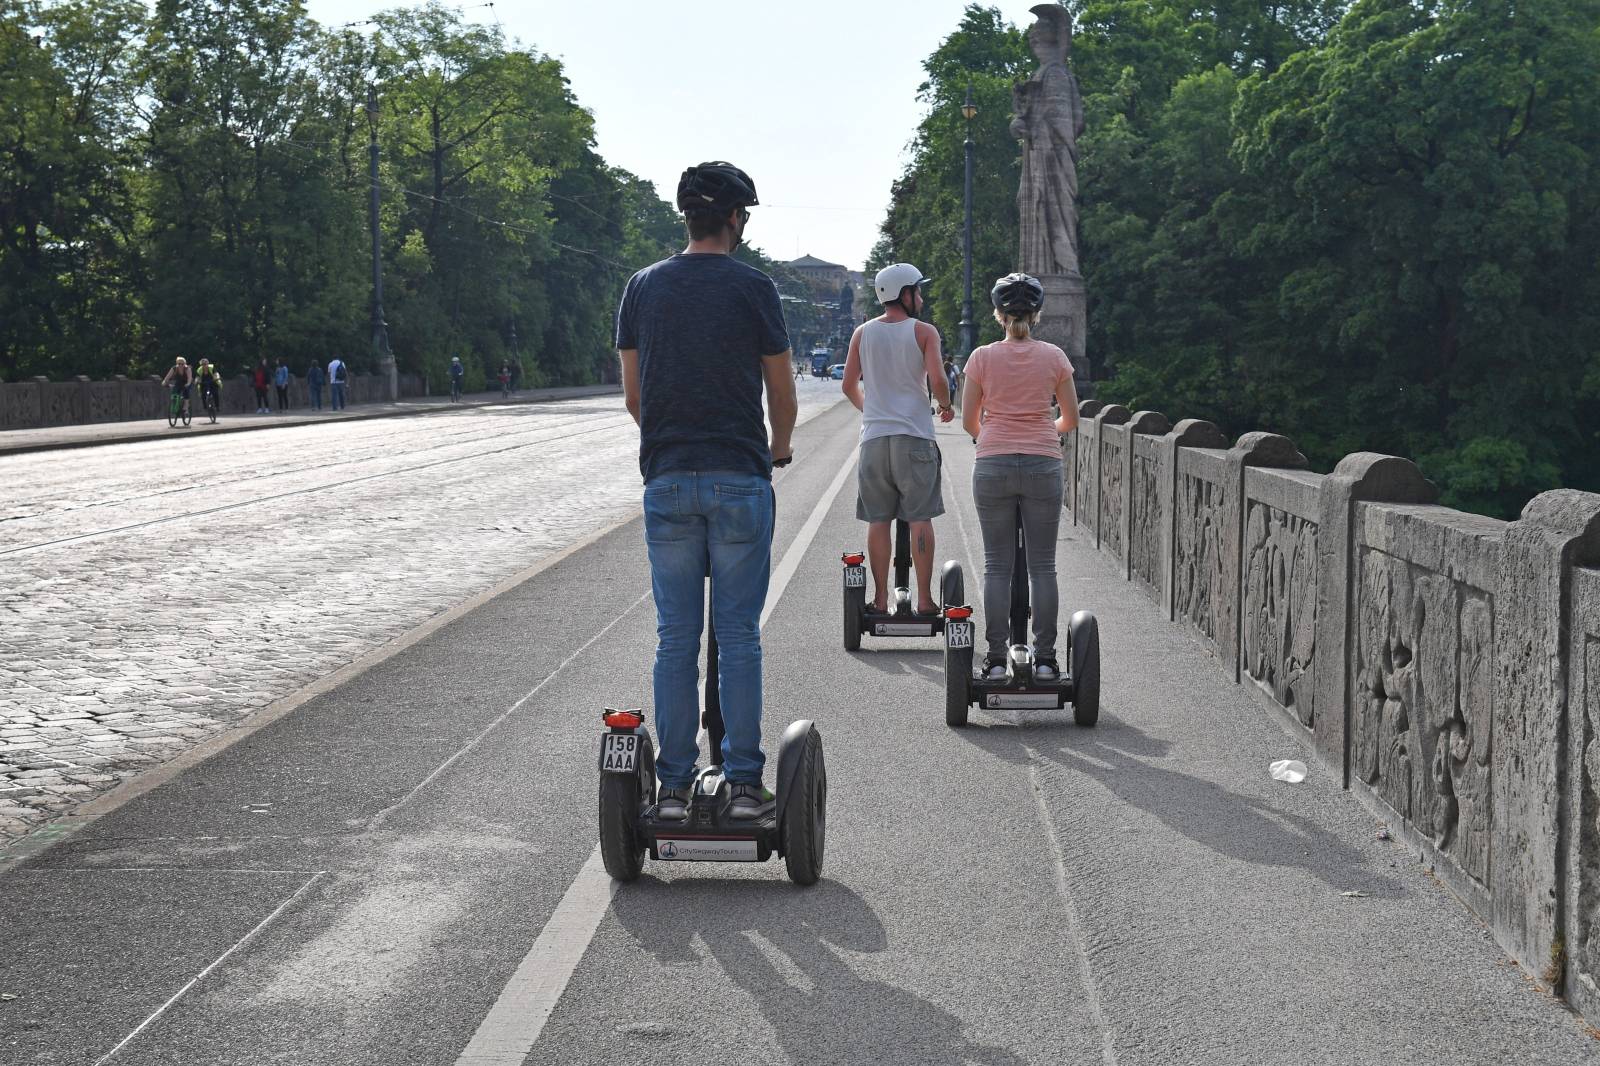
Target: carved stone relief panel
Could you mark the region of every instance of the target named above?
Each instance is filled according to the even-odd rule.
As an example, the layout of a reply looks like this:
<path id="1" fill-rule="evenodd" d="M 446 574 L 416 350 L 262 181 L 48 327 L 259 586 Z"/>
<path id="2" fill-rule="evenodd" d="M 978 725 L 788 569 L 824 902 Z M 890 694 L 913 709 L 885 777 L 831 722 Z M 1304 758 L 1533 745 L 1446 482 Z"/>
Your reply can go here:
<path id="1" fill-rule="evenodd" d="M 1352 669 L 1351 771 L 1480 885 L 1487 882 L 1490 838 L 1493 600 L 1485 591 L 1371 548 L 1361 548 Z"/>
<path id="2" fill-rule="evenodd" d="M 1221 628 L 1226 599 L 1231 593 L 1226 582 L 1224 555 L 1226 520 L 1226 491 L 1222 485 L 1187 474 L 1179 474 L 1176 495 L 1176 529 L 1174 565 L 1174 608 L 1176 616 L 1187 620 L 1202 636 L 1215 646 Z"/>
<path id="3" fill-rule="evenodd" d="M 89 402 L 88 421 L 93 422 L 119 421 L 122 417 L 122 402 L 123 384 L 116 382 L 94 382 L 89 387 Z"/>
<path id="4" fill-rule="evenodd" d="M 1577 570 L 1574 582 L 1576 604 L 1573 648 L 1576 687 L 1571 696 L 1571 713 L 1577 726 L 1576 744 L 1581 754 L 1580 786 L 1577 792 L 1578 805 L 1576 918 L 1570 984 L 1582 986 L 1570 990 L 1589 1016 L 1594 1017 L 1594 1004 L 1600 1004 L 1600 573 L 1590 570 Z"/>
<path id="5" fill-rule="evenodd" d="M 80 387 L 75 383 L 50 383 L 44 387 L 44 410 L 43 425 L 48 426 L 70 425 L 81 422 Z"/>
<path id="6" fill-rule="evenodd" d="M 1123 485 L 1125 466 L 1122 440 L 1108 432 L 1102 444 L 1101 472 L 1102 476 L 1099 529 L 1100 545 L 1114 556 L 1121 557 L 1123 545 L 1123 508 L 1124 504 Z"/>
<path id="7" fill-rule="evenodd" d="M 1131 526 L 1129 553 L 1131 573 L 1138 581 L 1158 591 L 1164 582 L 1164 576 L 1160 572 L 1160 545 L 1161 523 L 1159 485 L 1159 456 L 1144 453 L 1136 445 L 1132 460 L 1132 480 L 1128 496 Z"/>
<path id="8" fill-rule="evenodd" d="M 1257 500 L 1248 500 L 1244 533 L 1243 614 L 1241 624 L 1242 671 L 1308 728 L 1314 728 L 1314 671 L 1317 587 L 1317 525 Z"/>
<path id="9" fill-rule="evenodd" d="M 1076 492 L 1076 509 L 1077 520 L 1080 525 L 1089 525 L 1095 521 L 1098 497 L 1094 458 L 1099 445 L 1098 436 L 1086 436 L 1080 432 L 1075 448 L 1076 472 L 1074 480 Z"/>
<path id="10" fill-rule="evenodd" d="M 38 425 L 40 412 L 38 387 L 31 383 L 19 383 L 12 385 L 0 384 L 0 426 L 7 429 L 30 428 Z"/>

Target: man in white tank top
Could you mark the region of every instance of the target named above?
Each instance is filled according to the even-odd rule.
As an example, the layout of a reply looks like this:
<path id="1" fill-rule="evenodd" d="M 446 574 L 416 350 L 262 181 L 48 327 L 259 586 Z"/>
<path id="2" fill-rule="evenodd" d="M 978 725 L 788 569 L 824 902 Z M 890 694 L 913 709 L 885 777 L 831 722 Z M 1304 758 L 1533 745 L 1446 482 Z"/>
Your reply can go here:
<path id="1" fill-rule="evenodd" d="M 857 518 L 870 523 L 867 547 L 875 584 L 874 610 L 888 609 L 892 521 L 899 519 L 909 522 L 917 587 L 914 609 L 919 614 L 936 614 L 939 606 L 930 592 L 936 544 L 931 519 L 942 513 L 941 460 L 927 399 L 930 389 L 937 402 L 942 423 L 953 419 L 949 386 L 942 368 L 939 334 L 931 324 L 916 319 L 924 304 L 919 285 L 925 280 L 916 267 L 902 262 L 882 269 L 875 278 L 875 289 L 885 312 L 855 329 L 849 347 L 842 385 L 843 394 L 863 413 L 858 480 Z"/>

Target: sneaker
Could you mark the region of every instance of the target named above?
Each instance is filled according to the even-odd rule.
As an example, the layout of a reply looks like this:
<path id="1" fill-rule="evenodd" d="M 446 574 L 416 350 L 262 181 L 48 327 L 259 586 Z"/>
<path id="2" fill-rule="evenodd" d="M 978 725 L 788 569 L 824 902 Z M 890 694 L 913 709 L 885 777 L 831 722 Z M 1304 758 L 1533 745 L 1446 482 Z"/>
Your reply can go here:
<path id="1" fill-rule="evenodd" d="M 1039 659 L 1035 661 L 1034 676 L 1037 681 L 1048 683 L 1053 683 L 1058 680 L 1060 674 L 1058 662 L 1054 659 Z"/>
<path id="2" fill-rule="evenodd" d="M 1003 655 L 987 655 L 984 663 L 983 676 L 988 681 L 1004 681 L 1008 675 L 1007 666 L 1007 658 Z"/>
<path id="3" fill-rule="evenodd" d="M 656 817 L 661 820 L 682 821 L 687 819 L 691 790 L 689 786 L 675 788 L 661 787 L 658 793 L 656 809 Z"/>
<path id="4" fill-rule="evenodd" d="M 771 813 L 775 808 L 775 797 L 773 793 L 758 784 L 736 783 L 731 786 L 732 796 L 729 811 L 729 818 L 745 820 L 759 818 Z"/>

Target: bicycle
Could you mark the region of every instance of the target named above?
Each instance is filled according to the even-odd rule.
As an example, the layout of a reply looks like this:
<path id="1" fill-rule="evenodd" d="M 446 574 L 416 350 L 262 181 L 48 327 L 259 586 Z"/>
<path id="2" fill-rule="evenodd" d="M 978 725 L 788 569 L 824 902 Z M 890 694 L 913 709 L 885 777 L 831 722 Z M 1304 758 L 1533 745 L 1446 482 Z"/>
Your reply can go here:
<path id="1" fill-rule="evenodd" d="M 210 424 L 216 424 L 218 418 L 219 394 L 214 390 L 203 389 L 203 404 L 205 412 L 209 418 Z"/>
<path id="2" fill-rule="evenodd" d="M 182 391 L 174 389 L 172 393 L 168 416 L 169 427 L 175 428 L 181 419 L 182 423 L 186 428 L 191 422 L 191 415 L 188 397 L 183 395 Z"/>

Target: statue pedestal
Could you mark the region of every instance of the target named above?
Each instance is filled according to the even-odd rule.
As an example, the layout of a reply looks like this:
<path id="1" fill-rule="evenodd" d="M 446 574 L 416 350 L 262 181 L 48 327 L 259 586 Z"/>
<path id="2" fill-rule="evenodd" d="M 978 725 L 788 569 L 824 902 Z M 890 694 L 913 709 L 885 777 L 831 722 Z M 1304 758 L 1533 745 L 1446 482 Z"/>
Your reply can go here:
<path id="1" fill-rule="evenodd" d="M 1086 355 L 1086 313 L 1087 299 L 1085 282 L 1080 274 L 1040 275 L 1038 279 L 1044 290 L 1044 306 L 1039 322 L 1032 332 L 1034 337 L 1059 346 L 1067 355 L 1074 369 L 1074 382 L 1079 399 L 1091 398 L 1093 391 L 1090 365 Z"/>

